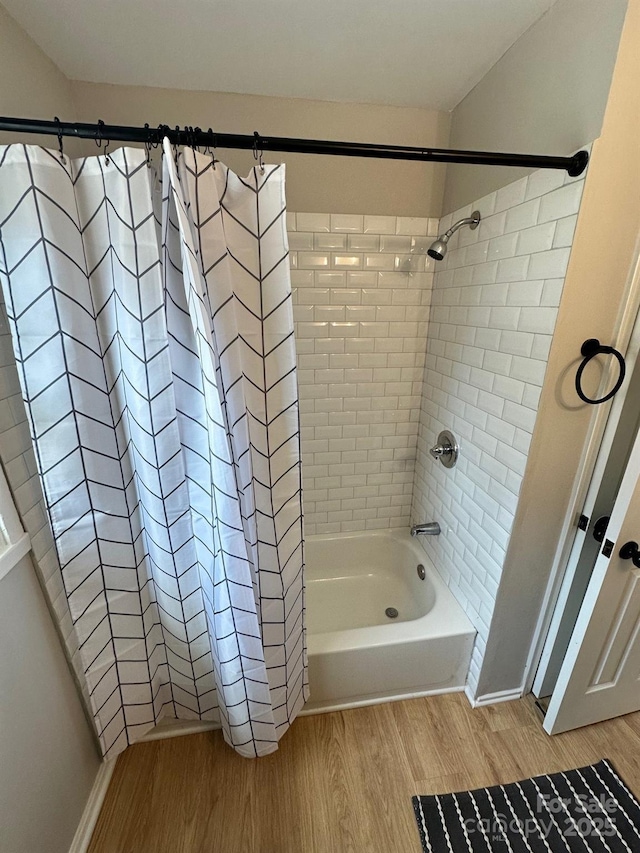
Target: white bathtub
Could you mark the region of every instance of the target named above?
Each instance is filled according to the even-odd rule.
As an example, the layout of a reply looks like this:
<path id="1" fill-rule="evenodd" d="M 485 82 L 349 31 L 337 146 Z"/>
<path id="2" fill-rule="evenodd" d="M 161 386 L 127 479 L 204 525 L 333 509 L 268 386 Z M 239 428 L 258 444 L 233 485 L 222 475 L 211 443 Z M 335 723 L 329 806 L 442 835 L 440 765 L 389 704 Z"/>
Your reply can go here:
<path id="1" fill-rule="evenodd" d="M 460 689 L 464 687 L 476 631 L 420 546 L 405 530 L 380 532 L 311 536 L 306 539 L 306 606 L 311 697 L 303 713 L 312 713 Z M 417 565 L 422 563 L 426 572 L 425 581 L 418 578 Z M 398 611 L 397 618 L 390 618 L 384 613 L 390 606 Z"/>

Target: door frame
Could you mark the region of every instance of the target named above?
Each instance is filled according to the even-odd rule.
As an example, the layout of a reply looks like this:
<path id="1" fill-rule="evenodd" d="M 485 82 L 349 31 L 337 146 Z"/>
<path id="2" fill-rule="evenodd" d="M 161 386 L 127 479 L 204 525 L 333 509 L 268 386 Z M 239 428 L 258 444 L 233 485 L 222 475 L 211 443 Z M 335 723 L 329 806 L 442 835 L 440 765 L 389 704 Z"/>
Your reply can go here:
<path id="1" fill-rule="evenodd" d="M 541 681 L 543 674 L 540 667 L 548 661 L 543 661 L 547 638 L 552 627 L 559 625 L 561 613 L 555 612 L 562 603 L 560 599 L 577 535 L 577 519 L 581 515 L 593 477 L 604 469 L 606 458 L 601 459 L 601 451 L 608 428 L 614 430 L 625 400 L 617 395 L 605 405 L 593 406 L 594 411 L 563 523 L 530 649 L 525 672 L 524 693 L 532 692 L 534 682 Z M 618 314 L 613 346 L 624 354 L 627 368 L 627 376 L 624 387 L 625 396 L 629 380 L 640 356 L 640 233 L 637 241 L 628 281 Z M 614 379 L 617 365 L 610 362 L 604 367 L 599 393 L 605 394 Z"/>

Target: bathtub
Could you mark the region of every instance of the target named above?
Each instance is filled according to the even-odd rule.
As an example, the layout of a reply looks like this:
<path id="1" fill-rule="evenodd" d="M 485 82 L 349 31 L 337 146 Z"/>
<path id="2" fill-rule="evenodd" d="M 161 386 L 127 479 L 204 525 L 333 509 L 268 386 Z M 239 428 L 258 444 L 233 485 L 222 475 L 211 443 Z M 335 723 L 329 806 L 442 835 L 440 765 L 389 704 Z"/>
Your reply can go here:
<path id="1" fill-rule="evenodd" d="M 476 631 L 422 548 L 405 530 L 313 536 L 306 538 L 306 609 L 310 691 L 311 695 L 303 713 L 313 713 L 464 689 Z M 425 580 L 419 577 L 417 568 L 420 563 L 425 568 Z M 397 616 L 386 616 L 387 607 L 397 611 Z"/>

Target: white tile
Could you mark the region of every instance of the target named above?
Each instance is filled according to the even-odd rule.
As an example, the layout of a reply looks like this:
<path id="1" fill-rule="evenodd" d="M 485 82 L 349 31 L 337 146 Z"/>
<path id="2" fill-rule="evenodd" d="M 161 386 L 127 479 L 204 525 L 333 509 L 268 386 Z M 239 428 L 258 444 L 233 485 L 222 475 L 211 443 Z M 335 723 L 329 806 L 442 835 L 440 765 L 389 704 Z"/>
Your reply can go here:
<path id="1" fill-rule="evenodd" d="M 338 305 L 317 305 L 313 307 L 313 320 L 317 322 L 321 322 L 325 321 L 330 322 L 342 321 L 350 318 L 346 318 L 345 313 L 345 307 Z"/>
<path id="2" fill-rule="evenodd" d="M 359 334 L 359 328 L 360 324 L 356 322 L 332 322 L 328 324 L 329 328 L 329 335 L 332 337 L 357 337 Z"/>
<path id="3" fill-rule="evenodd" d="M 541 169 L 528 176 L 528 184 L 525 196 L 527 200 L 539 197 L 562 186 L 564 182 L 564 170 Z"/>
<path id="4" fill-rule="evenodd" d="M 290 274 L 291 276 L 291 283 L 293 288 L 304 287 L 308 287 L 313 285 L 313 272 L 309 270 L 292 270 Z"/>
<path id="5" fill-rule="evenodd" d="M 541 394 L 542 388 L 541 386 L 532 385 L 528 384 L 525 389 L 525 392 L 523 396 L 522 404 L 537 411 Z"/>
<path id="6" fill-rule="evenodd" d="M 514 331 L 504 331 L 501 333 L 500 346 L 500 352 L 530 358 L 534 341 L 534 335 L 530 333 Z"/>
<path id="7" fill-rule="evenodd" d="M 538 221 L 538 214 L 540 203 L 540 199 L 534 199 L 511 208 L 507 212 L 505 227 L 505 232 L 520 231 L 526 228 L 536 225 Z"/>
<path id="8" fill-rule="evenodd" d="M 334 268 L 341 269 L 354 269 L 362 267 L 362 255 L 356 254 L 332 254 L 332 264 Z"/>
<path id="9" fill-rule="evenodd" d="M 299 267 L 303 269 L 328 268 L 329 266 L 330 258 L 328 254 L 323 254 L 308 252 L 298 252 L 298 259 Z"/>
<path id="10" fill-rule="evenodd" d="M 377 289 L 363 288 L 361 292 L 361 298 L 362 304 L 373 305 L 391 304 L 393 290 L 387 289 Z"/>
<path id="11" fill-rule="evenodd" d="M 440 231 L 439 230 L 439 220 L 435 218 L 429 218 L 427 226 L 427 234 L 434 237 L 439 235 Z"/>
<path id="12" fill-rule="evenodd" d="M 522 256 L 502 260 L 498 262 L 496 281 L 501 282 L 513 282 L 523 280 L 527 278 L 530 260 L 530 256 Z"/>
<path id="13" fill-rule="evenodd" d="M 553 243 L 553 248 L 558 248 L 571 246 L 573 241 L 577 220 L 577 215 L 572 215 L 558 220 L 556 224 L 555 236 Z"/>
<path id="14" fill-rule="evenodd" d="M 360 322 L 360 326 L 361 336 L 373 338 L 377 337 L 389 337 L 389 323 L 383 322 Z"/>
<path id="15" fill-rule="evenodd" d="M 559 278 L 565 276 L 569 258 L 570 248 L 560 248 L 538 253 L 531 256 L 528 272 L 528 278 L 533 279 Z"/>
<path id="16" fill-rule="evenodd" d="M 364 254 L 364 265 L 365 269 L 370 270 L 393 271 L 395 259 L 394 255 L 378 253 L 376 254 Z"/>
<path id="17" fill-rule="evenodd" d="M 524 382 L 510 377 L 500 375 L 495 377 L 493 393 L 507 401 L 517 403 L 521 403 L 524 394 L 525 386 Z"/>
<path id="18" fill-rule="evenodd" d="M 331 290 L 328 288 L 305 288 L 299 291 L 298 296 L 298 303 L 301 305 L 307 305 L 330 304 L 331 298 Z"/>
<path id="19" fill-rule="evenodd" d="M 411 249 L 411 236 L 383 235 L 380 239 L 380 252 L 403 253 L 409 253 Z"/>
<path id="20" fill-rule="evenodd" d="M 289 247 L 291 251 L 306 250 L 313 250 L 313 234 L 305 232 L 294 232 L 289 234 L 288 235 Z"/>
<path id="21" fill-rule="evenodd" d="M 496 213 L 512 208 L 524 201 L 527 185 L 527 178 L 523 178 L 508 185 L 500 189 L 496 193 L 494 211 Z"/>
<path id="22" fill-rule="evenodd" d="M 328 323 L 324 322 L 307 322 L 298 324 L 297 334 L 301 337 L 307 337 L 311 338 L 326 337 L 328 334 Z"/>
<path id="23" fill-rule="evenodd" d="M 286 214 L 286 229 L 288 232 L 292 232 L 296 231 L 296 214 L 288 212 Z"/>
<path id="24" fill-rule="evenodd" d="M 552 335 L 554 329 L 557 316 L 557 309 L 552 307 L 537 307 L 533 308 L 525 307 L 521 309 L 521 312 L 517 330 Z"/>
<path id="25" fill-rule="evenodd" d="M 503 235 L 505 228 L 506 212 L 502 212 L 488 216 L 483 216 L 477 230 L 478 240 L 483 241 L 490 240 Z"/>
<path id="26" fill-rule="evenodd" d="M 360 288 L 367 288 L 376 287 L 378 283 L 378 275 L 376 272 L 360 271 L 349 271 L 347 274 L 347 282 L 349 287 Z"/>
<path id="27" fill-rule="evenodd" d="M 346 249 L 346 234 L 327 233 L 321 232 L 314 235 L 314 243 L 313 248 L 319 250 Z"/>
<path id="28" fill-rule="evenodd" d="M 423 255 L 405 254 L 400 255 L 390 256 L 382 256 L 385 257 L 393 257 L 395 269 L 404 273 L 421 273 L 425 271 L 427 258 Z"/>
<path id="29" fill-rule="evenodd" d="M 519 329 L 520 313 L 523 309 L 512 307 L 499 307 L 495 308 L 491 308 L 491 319 L 490 324 L 492 328 L 511 330 Z M 526 331 L 528 329 L 520 329 Z"/>
<path id="30" fill-rule="evenodd" d="M 507 303 L 507 299 L 509 286 L 505 282 L 500 284 L 488 284 L 481 288 L 481 306 L 505 306 Z"/>
<path id="31" fill-rule="evenodd" d="M 344 319 L 350 322 L 375 321 L 377 318 L 376 313 L 378 309 L 374 306 L 367 306 L 357 305 L 355 306 L 346 306 L 346 313 Z"/>
<path id="32" fill-rule="evenodd" d="M 474 285 L 485 285 L 490 284 L 496 281 L 498 266 L 498 261 L 493 260 L 485 263 L 479 263 L 474 265 L 471 280 Z"/>
<path id="33" fill-rule="evenodd" d="M 518 234 L 514 233 L 510 233 L 495 238 L 490 241 L 487 256 L 487 260 L 499 260 L 503 258 L 511 257 L 516 254 L 516 246 L 518 239 Z"/>
<path id="34" fill-rule="evenodd" d="M 375 312 L 375 317 L 361 318 L 364 319 L 375 319 L 381 321 L 391 321 L 396 322 L 405 320 L 406 308 L 401 305 L 394 305 L 390 306 L 377 306 L 373 309 Z M 414 312 L 411 312 L 411 319 L 415 318 Z"/>
<path id="35" fill-rule="evenodd" d="M 539 304 L 546 306 L 551 306 L 555 307 L 559 306 L 563 290 L 564 283 L 564 279 L 548 279 L 543 282 L 543 288 L 541 298 Z"/>
<path id="36" fill-rule="evenodd" d="M 536 412 L 511 401 L 506 401 L 503 416 L 507 422 L 528 432 L 532 433 L 535 424 L 536 416 Z"/>
<path id="37" fill-rule="evenodd" d="M 345 286 L 346 280 L 346 275 L 344 272 L 319 270 L 314 272 L 316 287 L 327 287 L 340 288 Z"/>
<path id="38" fill-rule="evenodd" d="M 413 254 L 418 254 L 426 256 L 432 242 L 432 237 L 414 236 L 410 238 L 410 247 L 408 251 Z M 397 251 L 406 251 L 408 250 L 401 249 Z"/>
<path id="39" fill-rule="evenodd" d="M 378 252 L 380 248 L 380 239 L 378 235 L 370 234 L 360 234 L 352 233 L 347 236 L 348 244 L 348 248 L 352 250 L 368 251 L 373 252 Z"/>
<path id="40" fill-rule="evenodd" d="M 531 355 L 532 357 L 547 362 L 552 342 L 552 335 L 536 334 L 534 336 L 534 342 Z"/>
<path id="41" fill-rule="evenodd" d="M 518 380 L 534 385 L 541 386 L 543 382 L 546 368 L 546 362 L 534 360 L 535 359 L 514 356 L 511 368 L 511 377 Z"/>
<path id="42" fill-rule="evenodd" d="M 556 226 L 556 222 L 548 222 L 529 228 L 523 230 L 517 233 L 518 242 L 516 255 L 527 255 L 548 250 L 552 248 Z"/>
<path id="43" fill-rule="evenodd" d="M 428 219 L 424 218 L 410 217 L 398 217 L 396 223 L 396 234 L 401 235 L 406 235 L 410 236 L 414 235 L 419 236 L 425 236 L 427 233 L 428 223 Z"/>
<path id="44" fill-rule="evenodd" d="M 577 213 L 579 209 L 583 186 L 583 182 L 577 182 L 555 190 L 541 198 L 539 216 L 539 222 L 545 222 L 551 220 L 555 220 L 572 215 Z"/>
<path id="45" fill-rule="evenodd" d="M 515 282 L 508 285 L 508 295 L 506 304 L 512 306 L 537 306 L 542 304 L 544 283 L 543 281 L 526 281 L 522 282 Z"/>
<path id="46" fill-rule="evenodd" d="M 469 246 L 464 249 L 464 265 L 477 265 L 486 262 L 487 258 L 489 243 L 486 241 Z"/>
<path id="47" fill-rule="evenodd" d="M 293 306 L 293 316 L 295 323 L 303 321 L 311 322 L 315 319 L 322 319 L 314 316 L 314 305 L 311 304 L 307 305 L 301 305 L 297 304 Z"/>
<path id="48" fill-rule="evenodd" d="M 364 216 L 364 233 L 385 234 L 396 234 L 396 217 L 390 216 L 368 216 Z"/>
<path id="49" fill-rule="evenodd" d="M 363 233 L 363 215 L 341 214 L 331 214 L 330 225 L 331 231 L 338 232 Z"/>
<path id="50" fill-rule="evenodd" d="M 326 232 L 330 231 L 330 214 L 325 214 L 296 213 L 296 230 L 310 232 Z"/>

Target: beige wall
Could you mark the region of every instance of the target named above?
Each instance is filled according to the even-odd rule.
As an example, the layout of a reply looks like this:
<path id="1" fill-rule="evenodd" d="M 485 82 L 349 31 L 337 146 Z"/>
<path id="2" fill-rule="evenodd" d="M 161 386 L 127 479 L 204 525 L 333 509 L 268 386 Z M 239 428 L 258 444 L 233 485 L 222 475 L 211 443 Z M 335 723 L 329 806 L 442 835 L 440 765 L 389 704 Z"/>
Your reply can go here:
<path id="1" fill-rule="evenodd" d="M 99 117 L 107 123 L 156 126 L 160 123 L 211 127 L 221 132 L 270 135 L 419 146 L 448 147 L 449 113 L 419 109 L 242 95 L 88 83 L 73 81 L 71 85 L 79 121 L 95 122 Z M 277 160 L 287 163 L 287 206 L 292 211 L 382 214 L 409 216 L 438 217 L 441 211 L 445 167 L 438 164 L 294 154 L 277 154 Z M 220 151 L 220 158 L 242 176 L 255 164 L 251 151 Z"/>
<path id="2" fill-rule="evenodd" d="M 453 111 L 450 141 L 452 148 L 490 150 L 523 153 L 569 155 L 599 136 L 627 0 L 560 0 L 513 45 Z M 448 213 L 527 174 L 527 170 L 499 167 L 453 166 L 448 168 L 443 211 Z"/>
<path id="3" fill-rule="evenodd" d="M 62 73 L 19 26 L 0 4 L 0 116 L 53 119 L 55 115 L 68 120 L 75 120 L 75 111 L 73 106 L 69 81 Z M 0 144 L 18 141 L 39 145 L 44 138 L 31 135 L 18 136 L 1 133 Z"/>
<path id="4" fill-rule="evenodd" d="M 594 336 L 605 342 L 615 341 L 619 312 L 634 265 L 640 231 L 640 162 L 637 155 L 640 136 L 640 0 L 630 0 L 600 138 L 595 144 L 587 177 L 532 445 L 479 683 L 479 695 L 517 688 L 522 683 L 527 656 L 588 432 L 596 408 L 580 404 L 572 387 L 582 342 Z"/>
<path id="5" fill-rule="evenodd" d="M 95 745 L 59 641 L 41 592 L 30 557 L 26 557 L 0 583 L 0 848 L 8 853 L 67 853 L 100 764 Z M 65 77 L 0 7 L 0 115 L 33 117 L 74 116 L 69 85 Z M 22 141 L 38 144 L 39 138 L 25 136 L 21 139 L 3 133 L 0 143 Z M 0 405 L 0 431 L 6 427 L 8 402 Z M 0 387 L 7 368 L 0 366 Z M 0 357 L 0 365 L 8 364 Z"/>
<path id="6" fill-rule="evenodd" d="M 0 756 L 0 849 L 10 853 L 67 853 L 100 764 L 99 759 L 66 662 L 29 558 L 25 557 L 0 583 Z"/>

